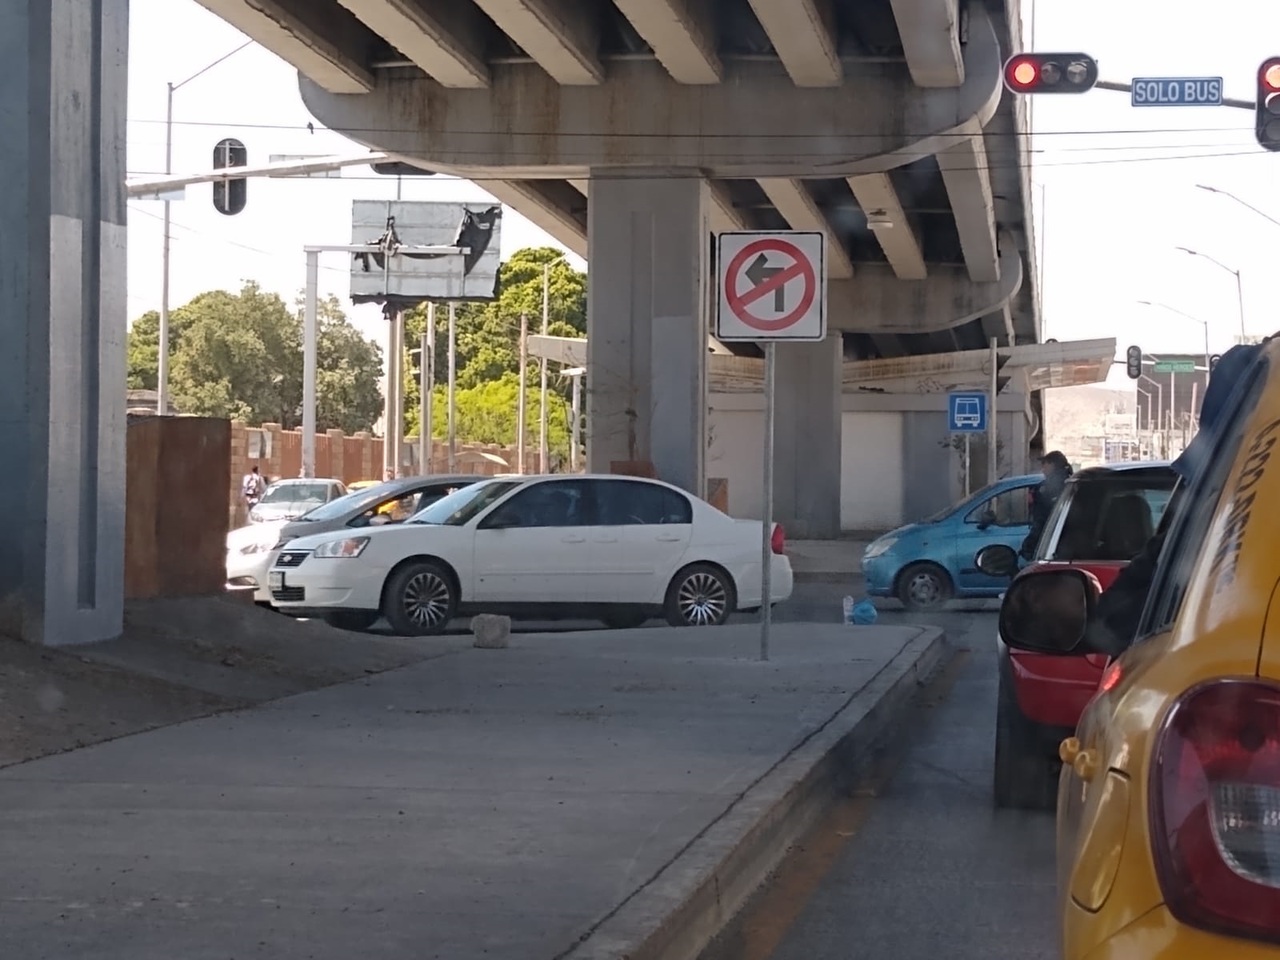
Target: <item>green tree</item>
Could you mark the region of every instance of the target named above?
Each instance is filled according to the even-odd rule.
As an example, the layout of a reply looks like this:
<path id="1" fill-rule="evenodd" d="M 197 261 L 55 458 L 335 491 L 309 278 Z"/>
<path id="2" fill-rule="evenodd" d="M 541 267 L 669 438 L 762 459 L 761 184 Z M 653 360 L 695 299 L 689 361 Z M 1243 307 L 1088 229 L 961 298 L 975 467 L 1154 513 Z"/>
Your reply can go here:
<path id="1" fill-rule="evenodd" d="M 290 429 L 300 426 L 302 391 L 302 311 L 292 311 L 277 294 L 264 293 L 256 283 L 247 282 L 239 293 L 207 291 L 171 313 L 170 383 L 175 405 L 183 412 L 240 419 L 250 423 L 278 422 Z M 380 413 L 381 352 L 351 325 L 335 297 L 318 304 L 317 428 L 339 428 L 349 432 L 369 428 Z M 152 312 L 137 319 L 129 333 L 129 385 L 155 387 L 159 317 Z"/>
<path id="2" fill-rule="evenodd" d="M 458 390 L 456 396 L 456 429 L 459 440 L 515 446 L 517 437 L 519 383 L 517 374 L 505 373 L 499 379 Z M 570 405 L 558 392 L 548 390 L 548 448 L 553 462 L 567 460 L 570 440 Z M 526 455 L 531 469 L 537 468 L 540 405 L 540 391 L 537 383 L 531 382 L 526 389 Z M 436 437 L 447 436 L 447 387 L 442 386 L 433 391 L 433 432 Z"/>
<path id="3" fill-rule="evenodd" d="M 573 269 L 555 247 L 540 247 L 517 250 L 502 266 L 499 298 L 493 302 L 461 304 L 457 309 L 458 438 L 483 442 L 514 442 L 516 388 L 519 359 L 520 313 L 527 315 L 530 335 L 541 331 L 543 264 L 548 264 L 548 333 L 553 336 L 582 337 L 586 329 L 586 274 Z M 496 402 L 497 392 L 472 392 L 476 387 L 501 381 L 509 375 L 510 379 L 511 419 L 509 441 L 488 440 L 463 432 L 462 424 L 487 422 L 478 410 L 475 419 L 461 415 L 464 391 L 470 404 L 486 396 L 486 403 Z M 437 308 L 435 348 L 435 382 L 442 387 L 447 383 L 448 324 L 446 307 Z M 405 415 L 407 433 L 417 433 L 420 404 L 419 384 L 406 361 Z M 426 327 L 427 308 L 424 304 L 405 315 L 405 347 L 417 350 Z M 551 366 L 548 391 L 568 403 L 568 385 Z M 527 376 L 537 398 L 539 377 L 538 359 L 530 357 Z M 537 413 L 529 413 L 536 444 Z M 549 400 L 550 416 L 555 417 L 556 404 Z"/>

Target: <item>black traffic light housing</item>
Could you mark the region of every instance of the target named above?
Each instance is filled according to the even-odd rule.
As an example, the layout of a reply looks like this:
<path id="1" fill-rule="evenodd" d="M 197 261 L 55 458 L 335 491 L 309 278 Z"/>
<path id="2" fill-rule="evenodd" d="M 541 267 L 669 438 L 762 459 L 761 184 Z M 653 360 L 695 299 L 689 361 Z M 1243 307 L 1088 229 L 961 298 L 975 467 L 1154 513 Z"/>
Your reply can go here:
<path id="1" fill-rule="evenodd" d="M 247 200 L 247 180 L 243 178 L 213 182 L 213 203 L 218 212 L 228 216 L 238 214 L 245 208 Z M 246 147 L 240 140 L 233 138 L 225 138 L 217 143 L 214 149 L 213 164 L 214 169 L 222 169 L 247 166 L 248 160 Z"/>
<path id="2" fill-rule="evenodd" d="M 1126 357 L 1126 371 L 1128 378 L 1136 380 L 1142 376 L 1142 365 L 1143 353 L 1141 347 L 1137 345 L 1132 345 L 1127 348 Z"/>
<path id="3" fill-rule="evenodd" d="M 1042 93 L 1075 94 L 1087 92 L 1096 84 L 1099 75 L 1097 62 L 1089 55 L 1079 52 L 1058 53 L 1023 53 L 1012 56 L 1005 62 L 1003 74 L 1005 86 L 1011 91 L 1018 94 L 1038 94 Z"/>
<path id="4" fill-rule="evenodd" d="M 1280 57 L 1273 57 L 1264 61 L 1258 68 L 1255 114 L 1255 130 L 1257 142 L 1268 151 L 1280 151 Z"/>
<path id="5" fill-rule="evenodd" d="M 388 161 L 372 164 L 371 166 L 374 172 L 381 175 L 403 177 L 420 177 L 435 176 L 436 172 L 405 162 L 393 161 Z"/>

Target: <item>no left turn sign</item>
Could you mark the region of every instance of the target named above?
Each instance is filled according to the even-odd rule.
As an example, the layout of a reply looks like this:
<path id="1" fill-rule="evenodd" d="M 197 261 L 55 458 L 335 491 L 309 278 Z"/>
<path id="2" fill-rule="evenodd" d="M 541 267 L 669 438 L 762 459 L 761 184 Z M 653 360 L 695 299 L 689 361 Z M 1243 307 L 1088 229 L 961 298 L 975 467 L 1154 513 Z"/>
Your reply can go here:
<path id="1" fill-rule="evenodd" d="M 745 231 L 720 233 L 717 238 L 718 304 L 716 318 L 716 338 L 726 341 L 819 341 L 826 337 L 826 302 L 825 233 L 801 231 L 766 232 Z"/>

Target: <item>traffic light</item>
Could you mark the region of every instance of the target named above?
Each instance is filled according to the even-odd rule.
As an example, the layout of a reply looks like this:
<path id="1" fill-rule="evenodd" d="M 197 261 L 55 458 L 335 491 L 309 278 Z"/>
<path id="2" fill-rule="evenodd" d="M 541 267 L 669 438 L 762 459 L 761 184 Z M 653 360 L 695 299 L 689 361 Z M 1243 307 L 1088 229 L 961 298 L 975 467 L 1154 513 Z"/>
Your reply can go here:
<path id="1" fill-rule="evenodd" d="M 416 177 L 435 176 L 436 172 L 405 162 L 391 161 L 371 164 L 372 169 L 376 174 L 401 177 Z"/>
<path id="2" fill-rule="evenodd" d="M 1266 149 L 1272 151 L 1280 151 L 1280 57 L 1272 57 L 1260 64 L 1257 75 L 1257 90 L 1255 112 L 1255 129 L 1257 142 Z"/>
<path id="3" fill-rule="evenodd" d="M 1093 58 L 1083 53 L 1026 53 L 1013 56 L 1006 61 L 1003 74 L 1006 87 L 1016 94 L 1057 93 L 1074 94 L 1086 92 L 1098 81 L 1098 66 Z"/>
<path id="4" fill-rule="evenodd" d="M 1132 345 L 1127 348 L 1126 357 L 1126 368 L 1127 376 L 1131 379 L 1138 380 L 1142 375 L 1142 365 L 1143 353 L 1141 347 L 1137 345 Z"/>
<path id="5" fill-rule="evenodd" d="M 228 216 L 240 213 L 246 207 L 247 195 L 247 180 L 243 178 L 223 181 L 215 181 L 213 185 L 213 203 L 218 212 Z M 214 150 L 213 165 L 214 169 L 222 169 L 247 166 L 247 149 L 239 139 L 225 138 L 216 144 Z"/>

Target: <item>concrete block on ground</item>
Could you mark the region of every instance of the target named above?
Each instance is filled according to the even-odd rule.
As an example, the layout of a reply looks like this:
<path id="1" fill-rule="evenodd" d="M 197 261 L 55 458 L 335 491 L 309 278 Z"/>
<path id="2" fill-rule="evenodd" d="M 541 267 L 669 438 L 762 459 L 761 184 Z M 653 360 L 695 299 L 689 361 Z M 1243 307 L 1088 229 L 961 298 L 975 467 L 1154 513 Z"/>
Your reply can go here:
<path id="1" fill-rule="evenodd" d="M 510 617 L 502 615 L 488 614 L 478 614 L 471 620 L 471 627 L 474 637 L 474 647 L 484 649 L 503 649 L 508 647 L 512 622 Z"/>

